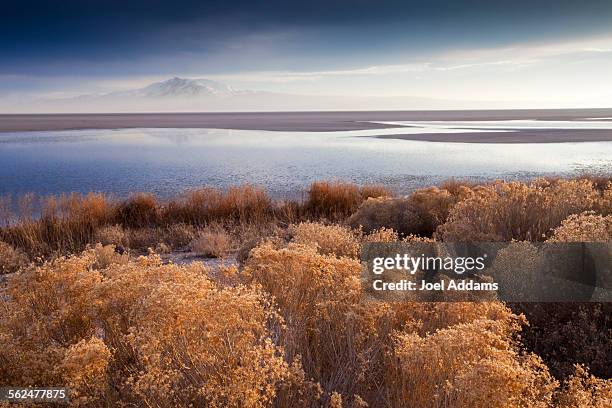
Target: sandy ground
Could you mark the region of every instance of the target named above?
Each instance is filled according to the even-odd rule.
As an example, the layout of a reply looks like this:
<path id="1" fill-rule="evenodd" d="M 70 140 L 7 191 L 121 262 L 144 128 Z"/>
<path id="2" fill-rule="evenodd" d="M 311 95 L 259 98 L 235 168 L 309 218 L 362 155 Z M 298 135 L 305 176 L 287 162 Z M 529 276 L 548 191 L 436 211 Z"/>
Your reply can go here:
<path id="1" fill-rule="evenodd" d="M 596 117 L 612 118 L 612 109 L 592 109 L 570 110 L 560 110 L 420 111 L 300 112 L 224 113 L 194 113 L 90 114 L 42 114 L 0 115 L 0 132 L 13 132 L 57 130 L 138 128 L 206 128 L 268 130 L 279 131 L 335 131 L 388 128 L 395 126 L 370 123 L 366 121 L 403 121 L 420 120 L 424 121 L 447 120 L 502 120 L 525 119 L 556 120 L 577 120 Z M 605 141 L 612 141 L 612 130 L 574 130 L 568 131 L 532 130 L 509 133 L 418 134 L 414 135 L 380 136 L 386 138 L 427 141 L 497 143 L 527 143 Z"/>
<path id="2" fill-rule="evenodd" d="M 163 262 L 166 263 L 171 262 L 178 265 L 185 265 L 196 261 L 204 264 L 204 265 L 214 269 L 223 266 L 227 267 L 238 264 L 236 258 L 236 254 L 231 254 L 224 258 L 210 258 L 199 256 L 193 252 L 185 251 L 176 251 L 160 255 Z"/>

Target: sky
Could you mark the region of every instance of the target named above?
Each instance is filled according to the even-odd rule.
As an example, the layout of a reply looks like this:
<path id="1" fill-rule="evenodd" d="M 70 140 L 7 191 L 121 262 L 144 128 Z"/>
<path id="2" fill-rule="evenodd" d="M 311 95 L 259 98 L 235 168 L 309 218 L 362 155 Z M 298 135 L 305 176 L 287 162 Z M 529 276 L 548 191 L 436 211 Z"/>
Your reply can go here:
<path id="1" fill-rule="evenodd" d="M 483 107 L 500 102 L 510 107 L 612 107 L 612 0 L 505 1 L 410 1 L 351 0 L 269 1 L 90 1 L 86 0 L 24 1 L 5 3 L 0 18 L 0 102 L 37 98 L 50 99 L 131 89 L 176 76 L 191 78 L 209 78 L 240 88 L 301 95 L 326 95 L 425 98 L 455 101 L 459 108 L 462 101 L 480 101 Z"/>

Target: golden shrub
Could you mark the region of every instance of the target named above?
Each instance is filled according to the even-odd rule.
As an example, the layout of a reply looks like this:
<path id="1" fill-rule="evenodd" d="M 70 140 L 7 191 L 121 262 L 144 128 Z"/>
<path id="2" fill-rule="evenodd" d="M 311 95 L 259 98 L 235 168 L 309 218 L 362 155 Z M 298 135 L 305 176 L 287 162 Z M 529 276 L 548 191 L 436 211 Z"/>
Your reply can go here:
<path id="1" fill-rule="evenodd" d="M 316 247 L 291 243 L 285 248 L 277 248 L 269 242 L 265 242 L 260 246 L 253 249 L 243 273 L 248 280 L 257 282 L 273 295 L 278 303 L 283 309 L 299 314 L 310 314 L 319 302 L 325 300 L 341 302 L 349 299 L 356 300 L 360 293 L 359 279 L 360 267 L 359 261 L 346 258 L 339 258 L 318 254 Z"/>
<path id="2" fill-rule="evenodd" d="M 112 355 L 106 344 L 100 339 L 93 337 L 89 339 L 84 339 L 75 344 L 71 345 L 66 351 L 62 361 L 58 369 L 62 376 L 64 381 L 64 385 L 70 389 L 71 404 L 75 406 L 83 406 L 102 405 L 108 383 L 107 372 Z"/>
<path id="3" fill-rule="evenodd" d="M 0 275 L 3 274 L 13 273 L 17 271 L 22 267 L 27 264 L 27 257 L 20 251 L 15 249 L 7 243 L 0 241 Z"/>
<path id="4" fill-rule="evenodd" d="M 277 248 L 281 248 L 285 245 L 286 241 L 285 237 L 283 237 L 276 235 L 270 236 L 264 236 L 260 238 L 252 238 L 248 240 L 244 240 L 241 245 L 238 249 L 236 256 L 238 263 L 242 266 L 245 264 L 250 256 L 252 250 L 265 242 Z"/>
<path id="5" fill-rule="evenodd" d="M 560 408 L 582 407 L 597 408 L 604 408 L 612 406 L 612 380 L 599 379 L 593 376 L 582 365 L 576 365 L 574 374 L 566 380 L 561 391 L 559 393 L 557 400 L 557 406 Z"/>
<path id="6" fill-rule="evenodd" d="M 90 339 L 95 333 L 91 310 L 95 303 L 94 290 L 102 281 L 102 274 L 91 267 L 95 262 L 94 250 L 90 250 L 81 257 L 63 258 L 39 266 L 25 269 L 9 279 L 5 298 L 0 299 L 2 312 L 0 316 L 0 336 L 3 345 L 0 349 L 0 381 L 3 385 L 40 386 L 63 386 L 62 377 L 57 375 L 56 368 L 60 366 L 69 348 L 83 339 Z"/>
<path id="7" fill-rule="evenodd" d="M 402 235 L 410 235 L 431 236 L 438 226 L 446 221 L 450 210 L 460 198 L 443 189 L 435 187 L 414 191 L 409 197 L 395 198 L 384 197 L 377 199 L 370 199 L 364 202 L 348 221 L 350 225 L 356 228 L 361 226 L 367 232 L 383 228 L 390 228 Z"/>
<path id="8" fill-rule="evenodd" d="M 544 406 L 550 400 L 556 384 L 538 358 L 521 354 L 515 339 L 522 321 L 500 302 L 462 303 L 403 303 L 365 302 L 361 301 L 359 281 L 360 265 L 357 260 L 323 255 L 314 248 L 293 243 L 284 248 L 265 243 L 252 250 L 243 273 L 247 281 L 258 283 L 274 297 L 285 322 L 280 338 L 289 362 L 298 357 L 307 375 L 319 382 L 329 401 L 354 406 L 366 402 L 372 406 L 404 407 L 406 401 L 422 406 L 483 406 L 486 397 L 495 394 L 494 406 Z M 474 384 L 477 393 L 484 396 L 482 400 L 470 399 L 469 384 Z M 495 392 L 505 382 L 511 383 L 510 391 Z M 449 382 L 456 388 L 446 389 Z M 489 382 L 477 378 L 487 376 Z M 502 365 L 495 365 L 503 356 Z"/>
<path id="9" fill-rule="evenodd" d="M 103 227 L 97 230 L 94 237 L 94 243 L 100 243 L 103 245 L 127 245 L 127 241 L 126 234 L 122 226 L 118 225 L 112 225 Z"/>
<path id="10" fill-rule="evenodd" d="M 399 242 L 435 242 L 435 239 L 419 236 L 412 234 L 407 234 L 404 238 L 400 238 L 399 234 L 392 229 L 383 227 L 381 229 L 375 230 L 368 234 L 362 235 L 362 242 L 378 242 L 382 243 Z"/>
<path id="11" fill-rule="evenodd" d="M 550 375 L 546 368 L 536 356 L 521 354 L 513 338 L 520 327 L 518 321 L 511 318 L 497 321 L 481 319 L 440 330 L 422 337 L 415 333 L 397 332 L 393 363 L 396 367 L 385 371 L 393 385 L 389 389 L 392 406 L 401 406 L 402 401 L 410 400 L 416 407 L 513 407 L 517 406 L 546 407 L 550 405 L 557 383 Z"/>
<path id="12" fill-rule="evenodd" d="M 106 323 L 105 331 L 109 342 L 118 345 L 116 358 L 125 362 L 136 361 L 142 375 L 126 379 L 126 392 L 133 390 L 138 395 L 131 397 L 159 406 L 193 405 L 248 407 L 266 406 L 274 395 L 276 382 L 284 375 L 285 369 L 278 351 L 270 341 L 270 324 L 276 319 L 265 296 L 258 291 L 243 287 L 220 289 L 206 277 L 208 271 L 198 262 L 185 267 L 160 264 L 158 259 L 149 257 L 123 267 L 109 270 L 107 279 L 100 287 L 99 295 L 102 300 L 98 314 Z"/>
<path id="13" fill-rule="evenodd" d="M 157 287 L 134 311 L 134 318 L 142 323 L 130 331 L 129 341 L 143 365 L 144 373 L 134 383 L 135 391 L 149 404 L 168 406 L 181 405 L 188 401 L 196 405 L 215 407 L 264 407 L 270 404 L 275 395 L 277 383 L 283 378 L 286 368 L 279 350 L 271 341 L 265 324 L 274 316 L 265 309 L 265 297 L 245 287 L 230 288 L 219 291 L 213 287 L 171 282 L 165 282 Z"/>
<path id="14" fill-rule="evenodd" d="M 410 195 L 410 200 L 420 212 L 427 223 L 427 228 L 433 232 L 437 226 L 445 222 L 452 207 L 462 198 L 468 194 L 461 190 L 455 195 L 451 194 L 448 190 L 436 187 L 430 187 L 417 190 Z"/>
<path id="15" fill-rule="evenodd" d="M 466 198 L 471 195 L 473 189 L 476 185 L 474 182 L 466 180 L 451 178 L 443 181 L 439 184 L 439 188 L 447 191 L 453 196 L 457 197 L 458 201 L 462 199 Z"/>
<path id="16" fill-rule="evenodd" d="M 379 338 L 390 330 L 391 309 L 384 303 L 361 304 L 359 282 L 360 264 L 357 260 L 319 254 L 314 247 L 291 243 L 285 248 L 277 248 L 267 242 L 251 251 L 251 255 L 243 272 L 246 279 L 259 284 L 273 296 L 286 323 L 281 335 L 281 343 L 285 349 L 287 361 L 291 362 L 299 356 L 307 375 L 320 383 L 323 389 L 330 392 L 335 390 L 350 398 L 359 389 L 371 394 L 378 381 L 376 374 L 381 364 L 383 352 Z"/>
<path id="17" fill-rule="evenodd" d="M 362 239 L 363 242 L 394 242 L 399 241 L 399 234 L 392 229 L 388 228 L 382 227 L 371 232 L 363 236 Z"/>
<path id="18" fill-rule="evenodd" d="M 609 407 L 611 381 L 595 378 L 580 367 L 560 388 L 540 358 L 522 349 L 537 350 L 555 371 L 555 357 L 563 347 L 575 353 L 575 361 L 588 361 L 596 375 L 606 372 L 607 308 L 586 308 L 577 321 L 590 327 L 584 332 L 574 320 L 547 326 L 535 346 L 519 336 L 525 320 L 500 302 L 450 303 L 373 302 L 362 299 L 360 282 L 361 264 L 356 258 L 360 242 L 433 241 L 421 233 L 446 220 L 438 234 L 445 239 L 541 237 L 550 233 L 553 240 L 599 240 L 609 236 L 609 218 L 584 211 L 593 209 L 606 216 L 610 188 L 587 180 L 541 180 L 530 183 L 496 183 L 479 187 L 450 182 L 442 188 L 423 189 L 404 199 L 375 198 L 364 202 L 360 216 L 371 224 L 370 235 L 341 226 L 309 222 L 295 223 L 288 230 L 293 242 L 279 229 L 283 222 L 268 224 L 277 209 L 258 189 L 205 190 L 163 206 L 146 199 L 131 200 L 121 208 L 123 216 L 133 211 L 141 228 L 126 228 L 114 212 L 114 203 L 102 196 L 66 196 L 61 203 L 48 200 L 45 218 L 37 220 L 31 215 L 32 197 L 21 199 L 21 223 L 1 228 L 1 239 L 30 254 L 42 251 L 73 250 L 100 237 L 143 249 L 164 243 L 183 248 L 195 239 L 195 224 L 212 235 L 232 234 L 243 248 L 244 269 L 231 265 L 210 270 L 198 262 L 186 265 L 163 264 L 156 254 L 133 259 L 117 254 L 113 245 L 97 245 L 80 255 L 28 266 L 8 278 L 0 296 L 0 385 L 71 386 L 73 405 L 102 406 L 318 407 L 322 406 L 369 407 L 563 407 L 578 406 Z M 333 218 L 349 215 L 365 196 L 384 194 L 383 190 L 322 182 L 313 191 L 313 201 L 291 207 L 287 219 L 303 221 L 302 215 Z M 498 255 L 500 262 L 534 255 L 526 241 Z M 548 322 L 553 314 L 563 321 L 565 305 L 539 317 Z M 226 253 L 228 249 L 210 250 L 212 239 L 205 239 L 206 252 Z M 579 332 L 582 343 L 567 340 Z M 390 224 L 403 226 L 404 230 L 391 230 Z M 231 243 L 211 246 L 229 249 Z"/>
<path id="19" fill-rule="evenodd" d="M 6 297 L 1 298 L 0 335 L 4 347 L 0 348 L 0 384 L 27 386 L 72 386 L 74 405 L 151 405 L 159 407 L 189 406 L 234 407 L 262 407 L 271 405 L 281 381 L 291 372 L 282 357 L 282 350 L 272 342 L 273 331 L 281 324 L 266 295 L 257 288 L 242 286 L 220 288 L 207 277 L 207 270 L 198 262 L 188 266 L 162 265 L 157 256 L 141 257 L 135 262 L 111 265 L 102 271 L 92 268 L 97 259 L 93 249 L 78 257 L 64 258 L 25 270 L 9 279 Z"/>
<path id="20" fill-rule="evenodd" d="M 542 241 L 551 229 L 557 226 L 569 215 L 582 212 L 596 207 L 601 202 L 601 196 L 589 180 L 559 180 L 552 182 L 541 179 L 530 183 L 510 182 L 499 181 L 493 184 L 474 188 L 472 195 L 456 204 L 450 212 L 448 221 L 437 229 L 437 233 L 444 241 L 498 241 L 521 240 Z"/>
<path id="21" fill-rule="evenodd" d="M 424 243 L 422 242 L 431 243 L 436 242 L 435 238 L 424 237 L 412 234 L 408 234 L 410 235 L 405 236 L 403 240 L 401 241 L 412 243 L 417 243 L 419 242 Z"/>
<path id="22" fill-rule="evenodd" d="M 574 214 L 562 221 L 560 226 L 554 229 L 552 235 L 548 241 L 557 242 L 608 242 L 612 241 L 612 215 L 604 216 L 598 215 L 592 212 L 586 212 L 579 214 Z"/>
<path id="23" fill-rule="evenodd" d="M 337 392 L 333 391 L 330 397 L 329 406 L 329 408 L 343 408 L 342 395 Z"/>
<path id="24" fill-rule="evenodd" d="M 179 249 L 186 248 L 191 242 L 195 237 L 196 233 L 196 229 L 191 225 L 183 223 L 176 223 L 178 224 L 173 224 L 164 229 L 162 234 L 164 242 L 171 246 L 171 248 L 175 249 Z"/>
<path id="25" fill-rule="evenodd" d="M 142 228 L 126 229 L 126 236 L 127 246 L 132 249 L 140 251 L 146 253 L 149 248 L 154 248 L 160 241 L 161 237 L 158 229 L 146 227 Z"/>
<path id="26" fill-rule="evenodd" d="M 361 228 L 367 233 L 384 228 L 392 229 L 401 234 L 409 234 L 418 232 L 422 230 L 425 222 L 413 203 L 407 198 L 370 198 L 363 203 L 359 208 L 346 222 L 354 228 Z"/>
<path id="27" fill-rule="evenodd" d="M 482 319 L 497 321 L 512 322 L 516 318 L 510 309 L 500 302 L 425 302 L 415 303 L 405 302 L 403 303 L 394 305 L 395 311 L 401 321 L 410 323 L 411 332 L 417 333 L 421 336 L 458 325 L 471 323 L 477 320 Z"/>
<path id="28" fill-rule="evenodd" d="M 222 227 L 207 227 L 207 228 L 199 232 L 190 244 L 190 250 L 200 256 L 216 258 L 220 258 L 226 256 L 231 248 L 232 241 L 230 236 Z"/>
<path id="29" fill-rule="evenodd" d="M 215 274 L 213 278 L 216 283 L 221 286 L 234 286 L 240 283 L 240 272 L 237 266 L 234 264 L 225 265 L 221 264 L 214 270 Z"/>
<path id="30" fill-rule="evenodd" d="M 77 257 L 60 259 L 23 270 L 8 280 L 7 296 L 0 298 L 0 337 L 0 385 L 71 386 L 73 406 L 123 405 L 241 407 L 291 406 L 309 407 L 333 403 L 351 407 L 378 406 L 401 407 L 408 401 L 419 407 L 549 407 L 557 400 L 561 406 L 607 406 L 610 396 L 610 382 L 578 373 L 559 389 L 538 356 L 521 352 L 517 334 L 523 321 L 499 302 L 465 303 L 404 303 L 362 302 L 359 285 L 360 264 L 357 260 L 323 255 L 310 246 L 266 243 L 254 249 L 242 274 L 247 282 L 261 284 L 261 289 L 239 284 L 240 273 L 234 266 L 221 273 L 227 281 L 221 286 L 208 278 L 209 271 L 198 262 L 185 266 L 163 265 L 157 256 L 142 257 L 135 261 L 109 264 L 105 269 L 95 269 L 99 258 L 100 246 Z M 267 293 L 273 296 L 279 308 L 277 313 Z"/>
<path id="31" fill-rule="evenodd" d="M 325 181 L 319 181 L 312 183 L 308 191 L 308 197 L 304 205 L 306 210 L 309 215 L 316 217 L 326 218 L 330 220 L 337 220 L 348 216 L 356 210 L 363 200 L 362 194 L 358 186 L 352 183 L 346 183 L 338 181 L 333 182 Z"/>
<path id="32" fill-rule="evenodd" d="M 128 199 L 119 206 L 117 213 L 117 217 L 120 223 L 127 227 L 140 228 L 157 226 L 156 225 L 160 222 L 161 212 L 160 206 L 156 198 L 153 194 L 145 193 L 137 193 L 131 195 Z"/>
<path id="33" fill-rule="evenodd" d="M 386 186 L 379 184 L 367 184 L 360 187 L 360 192 L 362 200 L 367 200 L 368 198 L 372 198 L 389 197 L 393 196 L 392 192 Z"/>
<path id="34" fill-rule="evenodd" d="M 97 244 L 93 249 L 95 258 L 95 261 L 92 267 L 98 269 L 104 269 L 114 264 L 126 264 L 129 260 L 129 255 L 126 253 L 117 253 L 115 245 L 108 245 L 104 246 L 101 244 Z"/>
<path id="35" fill-rule="evenodd" d="M 280 384 L 274 406 L 281 407 L 311 408 L 321 406 L 321 398 L 323 394 L 322 386 L 317 382 L 307 379 L 301 364 L 301 357 L 297 356 L 289 367 L 288 374 L 284 377 L 284 381 Z"/>
<path id="36" fill-rule="evenodd" d="M 328 255 L 332 254 L 341 257 L 349 257 L 356 258 L 359 252 L 360 246 L 357 238 L 351 229 L 338 225 L 326 225 L 314 222 L 303 222 L 289 227 L 289 232 L 292 237 L 292 241 L 298 244 L 311 245 L 317 247 L 322 254 Z"/>

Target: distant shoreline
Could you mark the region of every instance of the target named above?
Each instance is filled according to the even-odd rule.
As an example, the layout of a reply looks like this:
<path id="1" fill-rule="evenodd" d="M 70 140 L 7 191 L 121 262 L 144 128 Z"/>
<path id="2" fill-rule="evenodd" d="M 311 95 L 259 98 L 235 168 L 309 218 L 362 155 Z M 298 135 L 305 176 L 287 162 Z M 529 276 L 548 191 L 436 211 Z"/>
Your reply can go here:
<path id="1" fill-rule="evenodd" d="M 594 129 L 580 130 L 575 129 L 567 130 L 557 130 L 539 129 L 537 130 L 524 130 L 509 132 L 483 132 L 461 133 L 437 133 L 401 135 L 403 134 L 374 136 L 375 138 L 384 139 L 395 139 L 417 141 L 442 142 L 451 143 L 476 143 L 497 144 L 506 143 L 510 144 L 549 143 L 569 143 L 592 142 L 605 142 L 612 141 L 612 130 L 592 130 Z"/>
<path id="2" fill-rule="evenodd" d="M 82 114 L 0 114 L 0 132 L 55 131 L 93 129 L 158 128 L 207 128 L 249 130 L 323 132 L 390 128 L 396 125 L 373 123 L 368 121 L 435 121 L 439 120 L 460 121 L 484 121 L 528 119 L 533 120 L 582 120 L 595 117 L 612 118 L 612 109 L 550 109 L 548 110 L 473 110 L 397 111 L 263 112 L 241 113 L 140 113 Z M 380 138 L 425 141 L 471 143 L 548 143 L 612 141 L 612 130 L 556 130 L 538 129 L 503 133 L 495 132 L 393 135 L 375 136 Z"/>

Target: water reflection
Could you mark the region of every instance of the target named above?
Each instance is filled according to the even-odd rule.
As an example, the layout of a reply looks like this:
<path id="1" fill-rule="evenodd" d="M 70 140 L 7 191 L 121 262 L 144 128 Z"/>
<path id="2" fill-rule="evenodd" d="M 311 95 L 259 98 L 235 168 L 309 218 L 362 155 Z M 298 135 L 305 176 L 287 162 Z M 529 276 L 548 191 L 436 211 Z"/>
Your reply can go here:
<path id="1" fill-rule="evenodd" d="M 600 172 L 612 173 L 612 142 L 541 144 L 473 144 L 428 142 L 355 137 L 398 133 L 398 129 L 386 129 L 339 132 L 285 132 L 207 129 L 119 129 L 52 132 L 0 133 L 0 194 L 30 192 L 45 194 L 69 191 L 104 191 L 124 195 L 134 191 L 152 191 L 165 196 L 203 185 L 227 186 L 243 183 L 265 185 L 273 194 L 282 195 L 298 192 L 314 180 L 336 178 L 360 183 L 375 182 L 386 183 L 401 193 L 451 177 L 468 178 L 479 180 L 496 178 L 517 179 L 534 177 L 538 175 L 568 175 L 584 169 L 596 169 Z M 405 131 L 424 131 L 416 128 L 401 128 Z M 445 131 L 466 131 L 462 129 L 446 129 Z"/>

